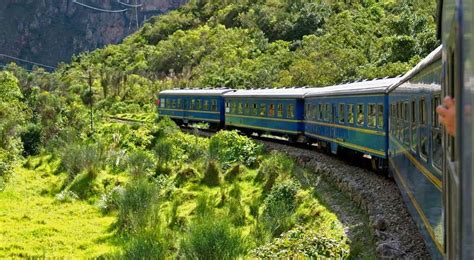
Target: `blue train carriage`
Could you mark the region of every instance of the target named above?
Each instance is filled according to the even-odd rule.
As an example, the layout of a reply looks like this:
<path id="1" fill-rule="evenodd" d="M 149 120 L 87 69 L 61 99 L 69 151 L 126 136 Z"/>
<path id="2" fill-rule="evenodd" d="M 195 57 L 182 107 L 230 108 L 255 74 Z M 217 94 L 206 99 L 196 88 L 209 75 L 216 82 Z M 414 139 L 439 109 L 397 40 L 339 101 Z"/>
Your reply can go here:
<path id="1" fill-rule="evenodd" d="M 195 122 L 205 122 L 211 124 L 212 126 L 223 127 L 225 122 L 224 117 L 224 101 L 223 94 L 234 91 L 235 90 L 223 88 L 224 89 L 177 89 L 161 91 L 158 96 L 158 100 L 157 104 L 159 116 L 167 116 L 169 117 L 179 124 L 187 124 Z"/>
<path id="2" fill-rule="evenodd" d="M 304 106 L 303 95 L 312 90 L 311 88 L 282 88 L 280 89 L 266 89 L 238 90 L 224 95 L 226 104 L 225 117 L 227 128 L 238 129 L 247 134 L 255 133 L 260 134 L 268 134 L 287 137 L 292 141 L 304 141 Z"/>
<path id="3" fill-rule="evenodd" d="M 387 137 L 388 123 L 387 119 L 388 111 L 388 101 L 385 91 L 391 85 L 398 82 L 399 78 L 388 78 L 368 81 L 364 81 L 321 88 L 313 91 L 305 95 L 305 134 L 309 137 L 311 142 L 317 142 L 319 147 L 325 148 L 336 154 L 357 155 L 369 157 L 372 161 L 372 166 L 376 169 L 386 169 L 388 141 Z"/>
<path id="4" fill-rule="evenodd" d="M 403 77 L 399 83 L 392 86 L 388 90 L 390 108 L 389 159 L 390 168 L 412 215 L 421 231 L 434 258 L 441 258 L 444 254 L 444 235 L 442 185 L 442 165 L 443 161 L 442 130 L 435 109 L 441 102 L 441 48 L 438 48 L 423 60 Z"/>

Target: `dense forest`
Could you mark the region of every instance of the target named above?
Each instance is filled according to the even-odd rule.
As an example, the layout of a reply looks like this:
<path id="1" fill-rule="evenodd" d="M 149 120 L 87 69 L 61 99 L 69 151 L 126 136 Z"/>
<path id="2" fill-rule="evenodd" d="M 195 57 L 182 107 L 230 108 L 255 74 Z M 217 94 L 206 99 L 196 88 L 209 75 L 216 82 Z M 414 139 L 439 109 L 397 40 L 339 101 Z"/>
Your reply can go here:
<path id="1" fill-rule="evenodd" d="M 357 0 L 275 0 L 241 1 L 194 0 L 175 11 L 151 19 L 136 33 L 125 39 L 123 43 L 75 56 L 70 64 L 62 64 L 51 74 L 40 68 L 28 71 L 14 64 L 7 65 L 0 73 L 0 191 L 0 200 L 17 196 L 11 183 L 21 182 L 30 172 L 42 171 L 39 183 L 48 182 L 38 193 L 64 205 L 76 200 L 83 207 L 98 206 L 104 215 L 115 219 L 113 226 L 118 235 L 110 238 L 115 245 L 124 245 L 118 253 L 127 258 L 158 256 L 232 258 L 240 255 L 294 257 L 300 254 L 299 244 L 314 243 L 321 251 L 302 253 L 315 257 L 372 256 L 357 251 L 344 235 L 339 222 L 318 202 L 318 198 L 306 187 L 302 187 L 294 174 L 305 175 L 292 160 L 281 154 L 268 154 L 254 142 L 233 132 L 223 132 L 210 139 L 200 138 L 181 133 L 177 126 L 165 119 L 155 124 L 154 100 L 158 91 L 166 88 L 203 87 L 255 88 L 263 87 L 322 86 L 344 82 L 403 74 L 437 46 L 434 17 L 436 7 L 434 1 Z M 110 121 L 111 115 L 132 115 L 137 124 L 120 124 Z M 206 255 L 215 238 L 227 243 L 213 255 Z M 114 250 L 101 248 L 85 256 L 113 256 Z M 92 215 L 107 225 L 112 221 Z M 218 220 L 231 216 L 230 222 Z M 309 230 L 320 230 L 316 236 Z M 236 211 L 245 213 L 233 216 Z"/>

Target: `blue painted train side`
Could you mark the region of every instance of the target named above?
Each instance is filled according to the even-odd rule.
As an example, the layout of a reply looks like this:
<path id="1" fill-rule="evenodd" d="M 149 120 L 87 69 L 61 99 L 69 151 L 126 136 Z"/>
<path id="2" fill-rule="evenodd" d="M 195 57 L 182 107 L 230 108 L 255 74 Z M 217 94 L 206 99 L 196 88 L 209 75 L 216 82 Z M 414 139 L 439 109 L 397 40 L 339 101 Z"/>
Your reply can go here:
<path id="1" fill-rule="evenodd" d="M 435 109 L 441 102 L 441 60 L 440 49 L 437 49 L 415 68 L 404 76 L 401 81 L 388 90 L 389 94 L 390 115 L 389 120 L 389 154 L 390 170 L 393 174 L 411 214 L 422 233 L 433 257 L 439 259 L 444 255 L 444 222 L 443 218 L 442 179 L 441 171 L 443 154 L 442 141 L 442 132 Z"/>

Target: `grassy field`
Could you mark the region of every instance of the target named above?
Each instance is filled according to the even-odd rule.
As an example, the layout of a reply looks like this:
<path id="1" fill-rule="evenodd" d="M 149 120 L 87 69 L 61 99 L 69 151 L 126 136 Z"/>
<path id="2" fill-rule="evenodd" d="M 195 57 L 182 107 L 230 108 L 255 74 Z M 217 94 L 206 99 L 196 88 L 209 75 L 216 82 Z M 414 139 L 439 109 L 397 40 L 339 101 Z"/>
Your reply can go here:
<path id="1" fill-rule="evenodd" d="M 52 175 L 47 163 L 33 171 L 19 166 L 11 177 L 5 190 L 0 193 L 0 258 L 11 257 L 76 257 L 80 258 L 93 257 L 116 251 L 117 247 L 113 244 L 114 239 L 110 227 L 115 220 L 114 216 L 103 216 L 97 207 L 82 201 L 76 201 L 68 203 L 59 203 L 51 193 L 62 181 L 63 177 Z"/>

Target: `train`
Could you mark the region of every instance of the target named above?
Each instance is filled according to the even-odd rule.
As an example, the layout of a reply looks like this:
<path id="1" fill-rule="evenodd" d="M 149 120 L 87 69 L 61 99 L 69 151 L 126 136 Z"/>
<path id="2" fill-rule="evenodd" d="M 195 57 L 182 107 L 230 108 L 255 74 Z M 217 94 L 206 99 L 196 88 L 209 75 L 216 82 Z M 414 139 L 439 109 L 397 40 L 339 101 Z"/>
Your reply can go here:
<path id="1" fill-rule="evenodd" d="M 167 116 L 181 124 L 189 124 L 195 122 L 207 122 L 214 128 L 237 129 L 246 134 L 268 134 L 286 137 L 289 141 L 313 144 L 334 154 L 363 156 L 370 159 L 374 169 L 388 172 L 395 180 L 411 214 L 422 234 L 433 258 L 438 259 L 474 259 L 474 225 L 473 130 L 474 114 L 472 110 L 474 99 L 474 46 L 472 42 L 474 34 L 474 1 L 438 0 L 437 30 L 442 46 L 437 48 L 406 74 L 400 77 L 369 80 L 317 88 L 310 87 L 294 88 L 236 90 L 227 88 L 209 89 L 183 89 L 165 90 L 158 94 L 157 109 L 160 116 Z M 447 96 L 455 99 L 455 134 L 449 133 L 440 123 L 436 110 Z"/>

